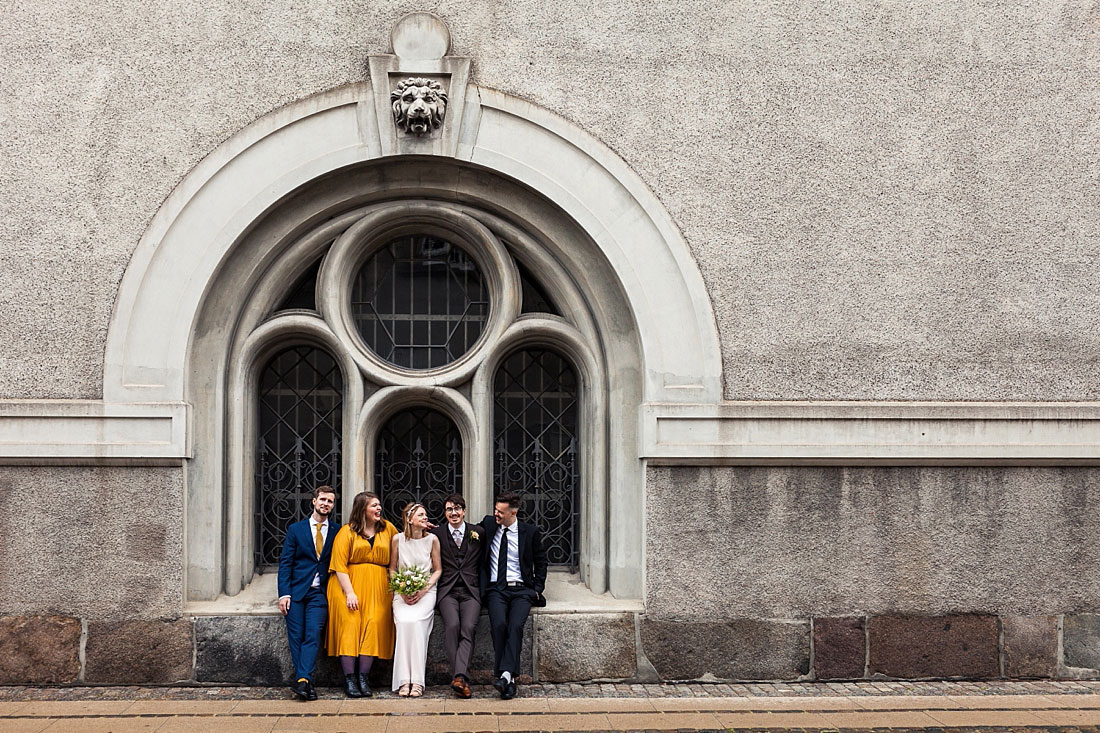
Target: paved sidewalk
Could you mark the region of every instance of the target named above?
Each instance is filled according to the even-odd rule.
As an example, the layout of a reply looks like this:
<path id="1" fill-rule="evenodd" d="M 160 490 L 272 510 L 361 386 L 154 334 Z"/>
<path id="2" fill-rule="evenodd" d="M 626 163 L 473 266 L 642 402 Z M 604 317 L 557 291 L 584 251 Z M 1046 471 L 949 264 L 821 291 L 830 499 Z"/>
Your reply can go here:
<path id="1" fill-rule="evenodd" d="M 128 733 L 140 731 L 163 733 L 289 733 L 300 730 L 321 733 L 566 730 L 761 730 L 860 731 L 864 730 L 1085 731 L 1100 733 L 1100 682 L 883 682 L 879 683 L 630 685 L 523 685 L 520 698 L 501 702 L 491 687 L 476 686 L 473 700 L 456 700 L 446 687 L 430 688 L 422 700 L 405 700 L 388 693 L 366 700 L 348 700 L 337 690 L 322 690 L 321 699 L 312 703 L 299 702 L 285 689 L 238 687 L 74 687 L 68 688 L 0 687 L 0 733 Z"/>

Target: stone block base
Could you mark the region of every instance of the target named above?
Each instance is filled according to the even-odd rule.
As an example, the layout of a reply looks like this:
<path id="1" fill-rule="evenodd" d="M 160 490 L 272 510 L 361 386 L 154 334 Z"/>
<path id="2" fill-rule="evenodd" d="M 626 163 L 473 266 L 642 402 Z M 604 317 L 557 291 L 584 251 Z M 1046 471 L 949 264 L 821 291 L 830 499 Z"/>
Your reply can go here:
<path id="1" fill-rule="evenodd" d="M 866 664 L 866 644 L 864 619 L 860 617 L 849 617 L 845 618 L 814 618 L 813 627 L 814 653 L 814 670 L 816 679 L 822 680 L 843 679 L 858 679 L 864 677 Z"/>
<path id="2" fill-rule="evenodd" d="M 869 621 L 868 631 L 869 647 L 868 674 L 909 679 L 954 677 L 987 678 L 1000 676 L 998 617 L 982 615 L 956 615 L 937 617 L 898 616 L 873 617 Z"/>
<path id="3" fill-rule="evenodd" d="M 809 673 L 809 621 L 790 622 L 743 619 L 715 622 L 704 622 L 654 619 L 646 617 L 641 620 L 641 639 L 645 654 L 663 680 L 725 679 L 730 680 L 793 679 Z"/>
<path id="4" fill-rule="evenodd" d="M 193 679 L 193 654 L 192 623 L 186 619 L 168 622 L 150 621 L 88 622 L 84 680 L 91 683 L 166 684 Z"/>
<path id="5" fill-rule="evenodd" d="M 0 618 L 0 683 L 31 684 L 63 684 L 77 681 L 80 674 L 79 648 L 83 625 L 79 619 L 61 616 L 13 616 Z"/>

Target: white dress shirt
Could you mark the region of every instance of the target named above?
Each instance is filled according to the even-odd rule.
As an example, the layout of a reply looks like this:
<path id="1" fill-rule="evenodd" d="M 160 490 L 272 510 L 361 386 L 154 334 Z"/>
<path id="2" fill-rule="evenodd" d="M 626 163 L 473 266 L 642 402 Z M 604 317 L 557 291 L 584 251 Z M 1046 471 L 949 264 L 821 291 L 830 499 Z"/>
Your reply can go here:
<path id="1" fill-rule="evenodd" d="M 466 525 L 464 521 L 456 528 L 448 523 L 447 528 L 453 542 L 455 536 L 455 532 L 459 532 L 458 536 L 460 541 L 464 537 Z"/>
<path id="2" fill-rule="evenodd" d="M 508 529 L 507 565 L 506 582 L 522 582 L 519 560 L 519 539 L 518 535 L 519 523 L 515 521 Z M 490 580 L 493 584 L 497 582 L 497 572 L 500 544 L 504 527 L 502 524 L 494 536 L 491 546 Z"/>
<path id="3" fill-rule="evenodd" d="M 323 522 L 318 523 L 311 514 L 309 518 L 310 528 L 310 538 L 315 542 L 316 533 L 318 524 L 321 526 L 322 542 L 322 548 L 327 543 L 327 539 L 329 524 L 327 517 Z M 316 573 L 311 586 L 315 588 L 320 587 L 321 581 L 320 574 Z"/>

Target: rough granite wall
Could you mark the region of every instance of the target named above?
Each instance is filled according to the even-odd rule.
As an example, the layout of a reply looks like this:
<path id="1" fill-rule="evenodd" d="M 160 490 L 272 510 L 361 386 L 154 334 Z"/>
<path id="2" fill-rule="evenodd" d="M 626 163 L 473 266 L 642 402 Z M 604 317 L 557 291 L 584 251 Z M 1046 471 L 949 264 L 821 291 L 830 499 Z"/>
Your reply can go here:
<path id="1" fill-rule="evenodd" d="M 616 150 L 660 197 L 688 239 L 710 291 L 722 337 L 727 397 L 735 399 L 1095 399 L 1100 397 L 1100 283 L 1092 273 L 1100 227 L 1100 128 L 1100 5 L 1084 0 L 1055 3 L 825 3 L 681 0 L 675 3 L 430 0 L 419 2 L 196 0 L 171 4 L 4 2 L 0 46 L 0 341 L 13 346 L 0 355 L 0 397 L 99 397 L 104 339 L 120 276 L 138 239 L 165 196 L 202 157 L 237 130 L 280 105 L 366 76 L 366 54 L 388 51 L 388 33 L 397 17 L 412 10 L 436 11 L 451 26 L 455 53 L 474 57 L 473 80 L 531 100 L 576 122 Z"/>
<path id="2" fill-rule="evenodd" d="M 183 487 L 181 468 L 0 467 L 0 536 L 6 545 L 0 556 L 0 616 L 52 614 L 98 620 L 178 617 L 183 603 Z"/>
<path id="3" fill-rule="evenodd" d="M 785 467 L 707 468 L 650 468 L 647 489 L 646 610 L 652 617 L 705 620 L 903 614 L 926 616 L 955 613 L 1030 615 L 1094 612 L 1100 609 L 1100 522 L 1094 509 L 1100 502 L 1100 470 L 1093 468 L 881 468 Z"/>

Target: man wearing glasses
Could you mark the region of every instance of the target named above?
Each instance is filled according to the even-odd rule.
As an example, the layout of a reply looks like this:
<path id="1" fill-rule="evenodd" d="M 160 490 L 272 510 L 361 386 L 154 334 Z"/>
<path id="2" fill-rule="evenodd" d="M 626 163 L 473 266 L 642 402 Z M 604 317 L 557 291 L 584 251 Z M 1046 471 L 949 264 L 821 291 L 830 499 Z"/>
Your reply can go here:
<path id="1" fill-rule="evenodd" d="M 446 523 L 431 530 L 439 539 L 442 574 L 437 585 L 437 607 L 443 619 L 445 652 L 453 675 L 451 687 L 460 698 L 471 698 L 471 693 L 467 671 L 474 643 L 477 623 L 480 611 L 479 569 L 482 559 L 482 527 L 465 523 L 466 504 L 461 494 L 452 494 L 445 499 Z"/>

